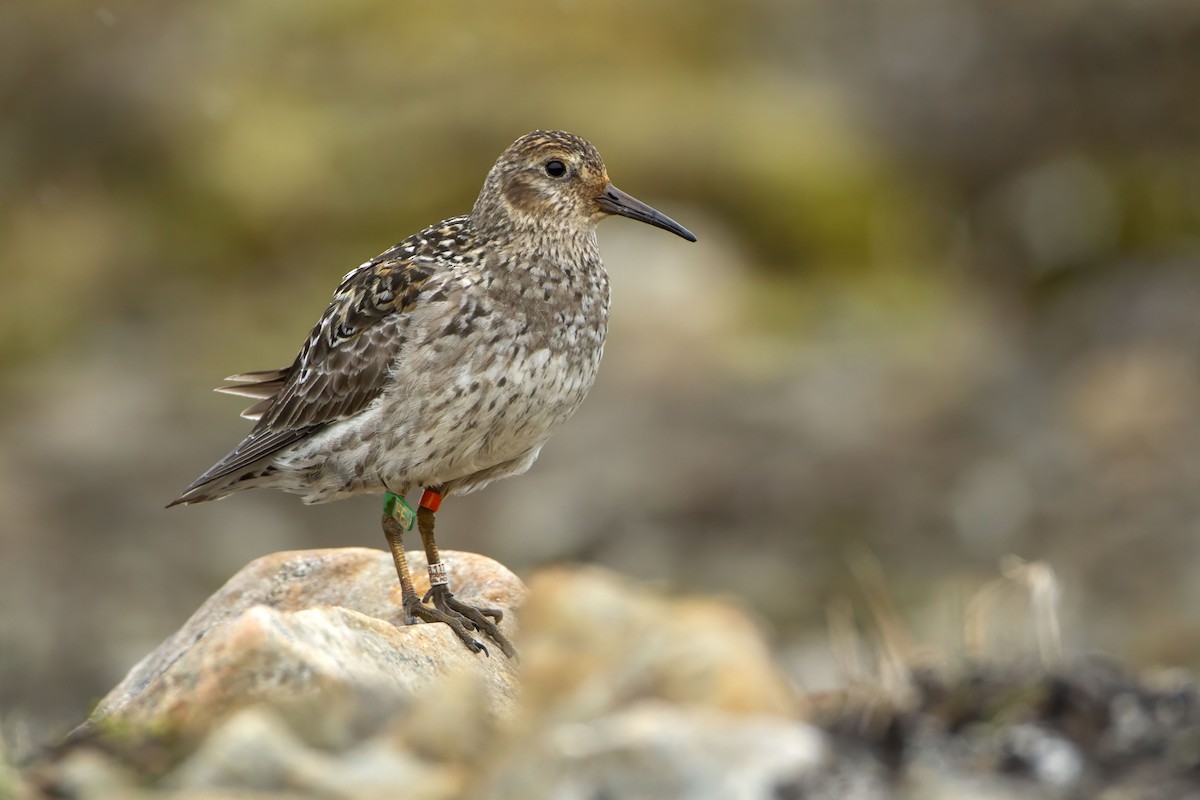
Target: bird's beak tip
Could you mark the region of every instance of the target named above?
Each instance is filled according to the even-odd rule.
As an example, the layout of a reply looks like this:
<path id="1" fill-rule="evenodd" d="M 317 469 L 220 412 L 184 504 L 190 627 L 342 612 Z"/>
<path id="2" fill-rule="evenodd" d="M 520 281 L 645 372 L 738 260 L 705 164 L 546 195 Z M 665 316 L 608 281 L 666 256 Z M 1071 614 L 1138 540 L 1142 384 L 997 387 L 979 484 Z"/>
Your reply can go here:
<path id="1" fill-rule="evenodd" d="M 610 184 L 609 182 L 597 200 L 601 209 L 607 213 L 623 216 L 655 226 L 673 233 L 690 242 L 696 242 L 697 238 L 693 233 L 669 217 Z"/>

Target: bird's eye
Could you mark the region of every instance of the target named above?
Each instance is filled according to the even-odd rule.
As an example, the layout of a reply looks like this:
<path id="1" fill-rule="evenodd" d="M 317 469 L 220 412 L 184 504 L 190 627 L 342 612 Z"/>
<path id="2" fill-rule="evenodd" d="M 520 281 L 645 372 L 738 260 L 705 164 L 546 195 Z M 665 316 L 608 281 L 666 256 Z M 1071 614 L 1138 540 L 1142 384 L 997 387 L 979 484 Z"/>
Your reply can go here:
<path id="1" fill-rule="evenodd" d="M 566 172 L 566 166 L 560 160 L 550 160 L 544 165 L 544 169 L 547 174 L 552 177 L 562 177 Z"/>

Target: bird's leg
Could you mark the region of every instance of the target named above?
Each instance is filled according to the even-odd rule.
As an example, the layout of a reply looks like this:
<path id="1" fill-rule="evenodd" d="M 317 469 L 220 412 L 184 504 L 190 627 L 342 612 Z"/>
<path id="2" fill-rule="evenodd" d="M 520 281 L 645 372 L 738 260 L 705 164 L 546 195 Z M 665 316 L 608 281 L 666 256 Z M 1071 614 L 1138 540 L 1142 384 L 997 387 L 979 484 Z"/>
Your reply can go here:
<path id="1" fill-rule="evenodd" d="M 434 535 L 435 514 L 441 504 L 442 494 L 436 488 L 427 488 L 424 492 L 417 511 L 417 524 L 427 558 L 430 582 L 430 590 L 422 600 L 427 602 L 432 598 L 435 608 L 445 613 L 459 615 L 469 625 L 494 641 L 509 658 L 515 657 L 516 650 L 501 632 L 496 624 L 503 618 L 503 612 L 494 608 L 476 608 L 455 598 L 449 588 L 446 567 L 441 559 Z"/>
<path id="2" fill-rule="evenodd" d="M 461 615 L 426 606 L 415 592 L 403 545 L 403 535 L 406 529 L 397 518 L 394 510 L 398 500 L 405 508 L 409 508 L 398 495 L 386 492 L 382 525 L 392 554 L 401 586 L 403 607 L 405 614 L 405 624 L 414 624 L 418 618 L 426 622 L 441 622 L 447 624 L 471 651 L 487 653 L 487 648 L 471 636 L 466 626 L 468 622 Z"/>

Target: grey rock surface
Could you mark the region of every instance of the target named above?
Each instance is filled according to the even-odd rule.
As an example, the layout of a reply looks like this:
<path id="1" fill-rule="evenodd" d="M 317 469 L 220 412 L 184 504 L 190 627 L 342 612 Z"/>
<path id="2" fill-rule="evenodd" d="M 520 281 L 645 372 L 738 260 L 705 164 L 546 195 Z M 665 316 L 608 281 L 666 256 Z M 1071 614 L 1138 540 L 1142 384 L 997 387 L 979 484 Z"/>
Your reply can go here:
<path id="1" fill-rule="evenodd" d="M 365 548 L 281 552 L 255 560 L 219 589 L 179 630 L 145 658 L 98 705 L 84 729 L 146 730 L 186 737 L 203 734 L 217 719 L 247 705 L 268 704 L 301 721 L 318 738 L 343 735 L 332 717 L 370 727 L 445 682 L 466 675 L 485 684 L 488 712 L 503 717 L 515 713 L 515 663 L 498 653 L 490 658 L 471 654 L 444 625 L 403 625 L 399 588 L 390 554 Z M 458 596 L 504 610 L 503 628 L 510 637 L 515 632 L 513 611 L 527 593 L 519 579 L 498 563 L 476 554 L 443 551 Z M 415 553 L 409 556 L 419 594 L 427 589 L 424 557 Z"/>
<path id="2" fill-rule="evenodd" d="M 709 709 L 685 708 L 657 702 L 640 704 L 590 721 L 570 722 L 548 728 L 534 745 L 521 750 L 518 756 L 496 775 L 485 797 L 497 800 L 520 797 L 532 800 L 585 800 L 600 797 L 646 800 L 662 798 L 688 798 L 692 800 L 775 800 L 780 789 L 807 780 L 832 757 L 824 735 L 812 726 L 785 717 L 736 715 Z"/>
<path id="3" fill-rule="evenodd" d="M 521 662 L 472 655 L 441 625 L 394 626 L 400 604 L 387 553 L 348 549 L 281 553 L 255 561 L 231 580 L 105 698 L 80 736 L 9 783 L 19 800 L 52 796 L 230 800 L 245 797 L 442 800 L 594 800 L 601 798 L 684 800 L 905 800 L 1200 796 L 1200 692 L 1185 674 L 1134 677 L 1104 662 L 1079 661 L 1050 669 L 981 664 L 939 670 L 906 668 L 903 693 L 876 677 L 833 692 L 796 696 L 756 622 L 733 602 L 717 598 L 671 596 L 596 568 L 554 567 L 534 574 L 527 588 L 503 566 L 477 555 L 446 552 L 462 596 L 506 609 L 505 626 L 522 654 Z"/>

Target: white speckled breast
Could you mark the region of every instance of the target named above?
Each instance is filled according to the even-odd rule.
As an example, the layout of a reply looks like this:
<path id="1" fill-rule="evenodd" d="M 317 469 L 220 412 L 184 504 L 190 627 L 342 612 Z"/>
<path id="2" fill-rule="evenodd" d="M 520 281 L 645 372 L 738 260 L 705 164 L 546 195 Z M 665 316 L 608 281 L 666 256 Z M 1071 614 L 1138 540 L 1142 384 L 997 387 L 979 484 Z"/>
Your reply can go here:
<path id="1" fill-rule="evenodd" d="M 527 470 L 553 432 L 579 408 L 596 378 L 607 329 L 610 288 L 591 235 L 583 252 L 589 257 L 567 264 L 541 259 L 501 258 L 484 269 L 474 266 L 455 271 L 426 288 L 418 309 L 399 333 L 404 341 L 397 354 L 392 387 L 359 417 L 332 426 L 276 460 L 282 482 L 292 478 L 305 502 L 325 502 L 360 492 L 405 491 L 417 486 L 444 485 L 447 493 L 464 494 L 495 480 Z"/>

